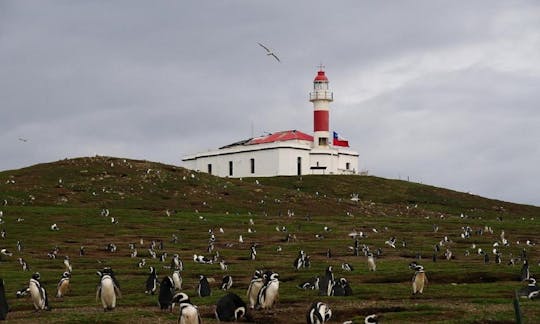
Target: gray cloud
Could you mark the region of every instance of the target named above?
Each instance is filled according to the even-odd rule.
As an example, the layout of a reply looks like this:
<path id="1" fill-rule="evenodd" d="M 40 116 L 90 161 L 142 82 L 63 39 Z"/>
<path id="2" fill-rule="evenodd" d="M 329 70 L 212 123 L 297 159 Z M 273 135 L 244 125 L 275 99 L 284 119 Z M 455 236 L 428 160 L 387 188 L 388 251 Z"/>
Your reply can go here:
<path id="1" fill-rule="evenodd" d="M 472 2 L 420 1 L 401 3 L 350 1 L 275 1 L 266 3 L 242 1 L 212 2 L 83 1 L 51 2 L 37 6 L 32 1 L 4 1 L 0 3 L 0 115 L 0 147 L 3 156 L 0 169 L 7 169 L 74 156 L 101 154 L 139 158 L 179 164 L 181 155 L 214 148 L 250 136 L 252 126 L 256 134 L 293 128 L 311 132 L 312 105 L 306 100 L 318 63 L 324 63 L 335 95 L 330 124 L 361 153 L 361 169 L 368 169 L 372 174 L 395 178 L 400 177 L 501 199 L 539 205 L 538 186 L 540 154 L 538 146 L 540 113 L 536 108 L 540 91 L 540 6 L 534 1 L 476 1 Z M 256 41 L 272 46 L 282 59 L 281 65 L 266 57 Z M 25 143 L 17 140 L 19 136 L 30 139 Z"/>

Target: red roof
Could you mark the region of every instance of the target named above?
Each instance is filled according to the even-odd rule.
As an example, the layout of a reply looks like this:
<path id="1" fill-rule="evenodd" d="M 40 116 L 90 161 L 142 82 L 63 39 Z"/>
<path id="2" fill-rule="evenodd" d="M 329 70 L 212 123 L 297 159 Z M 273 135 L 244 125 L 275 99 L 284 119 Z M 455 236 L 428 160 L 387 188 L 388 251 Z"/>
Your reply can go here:
<path id="1" fill-rule="evenodd" d="M 304 133 L 296 130 L 291 130 L 287 131 L 283 131 L 270 134 L 266 136 L 258 137 L 252 139 L 245 144 L 251 145 L 249 144 L 255 144 L 270 143 L 283 141 L 298 140 L 313 141 L 313 136 Z"/>
<path id="2" fill-rule="evenodd" d="M 328 80 L 326 76 L 325 77 L 325 72 L 323 70 L 319 70 L 316 77 L 315 77 L 314 81 L 323 81 L 328 82 Z"/>

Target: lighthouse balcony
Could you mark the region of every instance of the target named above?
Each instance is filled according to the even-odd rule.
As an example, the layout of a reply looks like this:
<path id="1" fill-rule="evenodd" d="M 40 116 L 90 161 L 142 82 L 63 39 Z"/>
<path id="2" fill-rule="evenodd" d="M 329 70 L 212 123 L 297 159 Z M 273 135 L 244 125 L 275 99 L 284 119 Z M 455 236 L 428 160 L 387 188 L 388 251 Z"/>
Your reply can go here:
<path id="1" fill-rule="evenodd" d="M 326 100 L 333 101 L 333 92 L 329 91 L 318 91 L 314 92 L 311 92 L 309 96 L 310 96 L 310 101 L 319 100 Z"/>

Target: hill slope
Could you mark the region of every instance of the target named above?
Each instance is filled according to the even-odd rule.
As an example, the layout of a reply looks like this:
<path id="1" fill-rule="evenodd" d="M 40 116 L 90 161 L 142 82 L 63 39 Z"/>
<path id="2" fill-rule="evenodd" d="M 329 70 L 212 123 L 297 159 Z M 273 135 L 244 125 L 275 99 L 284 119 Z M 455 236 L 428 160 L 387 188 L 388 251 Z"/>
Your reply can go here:
<path id="1" fill-rule="evenodd" d="M 317 176 L 233 179 L 220 178 L 158 163 L 107 157 L 93 157 L 64 160 L 0 173 L 0 226 L 5 233 L 0 242 L 0 248 L 10 250 L 14 255 L 0 254 L 0 274 L 5 282 L 6 295 L 12 311 L 7 318 L 12 322 L 69 323 L 73 322 L 134 323 L 176 322 L 177 313 L 160 312 L 157 306 L 157 296 L 144 294 L 149 265 L 156 268 L 160 279 L 171 274 L 171 256 L 177 253 L 184 262 L 182 289 L 198 307 L 205 323 L 216 323 L 213 312 L 216 301 L 226 293 L 218 288 L 222 275 L 231 275 L 234 279 L 232 291 L 243 298 L 255 269 L 270 269 L 280 274 L 280 303 L 271 309 L 250 311 L 253 323 L 305 323 L 305 310 L 315 300 L 327 302 L 333 313 L 332 321 L 362 323 L 365 315 L 377 312 L 386 323 L 428 322 L 433 323 L 513 323 L 512 298 L 515 290 L 525 286 L 519 280 L 522 261 L 528 257 L 531 275 L 540 273 L 540 251 L 535 241 L 540 230 L 540 208 L 504 202 L 415 183 L 364 176 Z M 110 265 L 117 275 L 123 295 L 114 311 L 105 313 L 95 300 L 97 278 L 95 272 Z M 346 297 L 319 296 L 317 290 L 299 290 L 298 284 L 324 274 L 328 265 L 333 267 L 336 278 L 343 277 L 350 282 L 354 295 Z M 29 299 L 15 297 L 15 292 L 25 286 L 34 270 L 41 273 L 42 283 L 49 291 L 52 312 L 35 313 Z M 413 273 L 407 266 L 415 260 L 425 267 L 430 282 L 422 296 L 411 296 L 411 281 Z M 55 287 L 64 269 L 63 256 L 69 256 L 73 267 L 71 291 L 65 297 L 55 298 Z M 216 280 L 211 297 L 197 297 L 195 291 L 200 273 Z M 526 319 L 540 318 L 540 303 L 536 300 L 522 300 L 522 311 Z M 202 264 L 191 261 L 195 253 L 228 263 L 226 272 L 216 264 Z M 310 256 L 311 266 L 297 270 L 291 267 L 300 250 Z M 376 271 L 368 271 L 364 252 L 368 250 L 378 254 Z M 362 250 L 355 256 L 351 231 L 363 232 L 357 243 Z M 27 261 L 32 271 L 22 271 L 18 258 Z M 351 272 L 340 269 L 345 261 L 356 269 Z M 256 260 L 249 257 L 252 244 L 257 248 Z M 114 253 L 105 248 L 112 243 L 118 248 Z M 111 212 L 107 217 L 101 214 L 103 207 Z M 496 251 L 503 262 L 494 262 Z M 50 230 L 51 224 L 57 224 L 59 230 Z M 394 247 L 386 242 L 395 239 Z M 147 264 L 139 268 L 143 258 Z"/>
<path id="2" fill-rule="evenodd" d="M 161 210 L 223 212 L 258 212 L 270 214 L 285 213 L 289 210 L 297 213 L 324 214 L 352 214 L 403 213 L 407 206 L 420 206 L 420 213 L 465 213 L 480 215 L 502 215 L 527 217 L 540 213 L 540 208 L 487 199 L 477 196 L 415 183 L 397 180 L 391 180 L 370 176 L 315 176 L 233 179 L 221 178 L 176 167 L 152 162 L 106 157 L 86 157 L 37 165 L 17 170 L 0 172 L 0 198 L 7 200 L 10 205 L 55 206 L 130 208 L 153 210 Z M 358 201 L 351 200 L 354 194 L 358 196 Z"/>

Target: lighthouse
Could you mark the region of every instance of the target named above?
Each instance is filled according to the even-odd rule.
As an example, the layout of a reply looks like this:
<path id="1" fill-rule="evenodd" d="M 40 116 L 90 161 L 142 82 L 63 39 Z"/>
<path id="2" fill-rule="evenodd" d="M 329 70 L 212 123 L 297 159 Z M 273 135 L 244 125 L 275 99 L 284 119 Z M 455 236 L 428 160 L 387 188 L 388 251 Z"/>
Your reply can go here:
<path id="1" fill-rule="evenodd" d="M 330 132 L 329 121 L 329 107 L 333 99 L 333 94 L 329 87 L 329 82 L 322 65 L 318 69 L 313 84 L 313 91 L 309 93 L 309 101 L 313 103 L 313 136 L 296 129 L 284 130 L 240 140 L 220 147 L 214 150 L 210 150 L 185 156 L 182 160 L 186 168 L 222 177 L 261 177 L 284 176 L 320 175 L 340 174 L 345 175 L 354 175 L 358 174 L 359 153 L 350 148 L 348 141 L 339 138 L 337 132 Z"/>
<path id="2" fill-rule="evenodd" d="M 333 99 L 333 94 L 329 89 L 329 82 L 322 65 L 321 65 L 313 82 L 313 92 L 310 93 L 310 100 L 313 104 L 314 112 L 314 135 L 313 144 L 314 148 L 327 148 L 330 143 L 329 118 L 329 106 Z"/>

